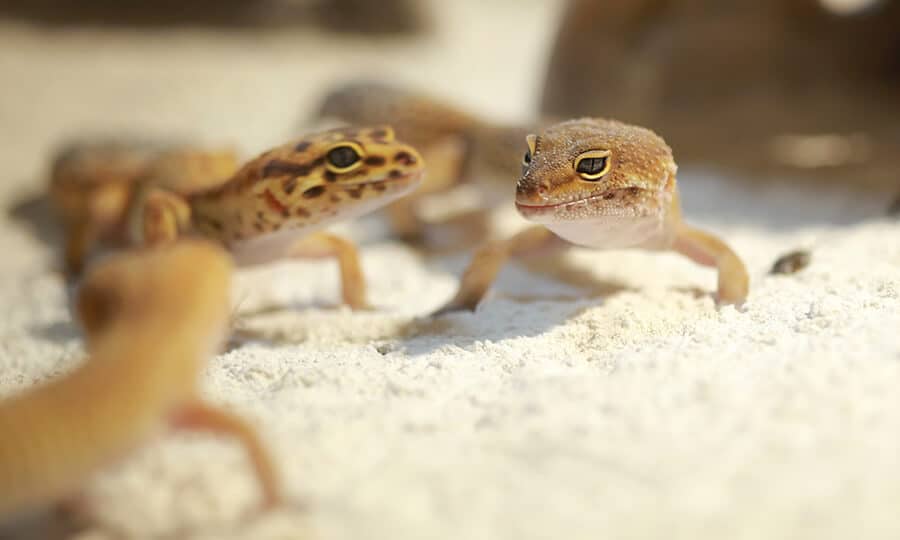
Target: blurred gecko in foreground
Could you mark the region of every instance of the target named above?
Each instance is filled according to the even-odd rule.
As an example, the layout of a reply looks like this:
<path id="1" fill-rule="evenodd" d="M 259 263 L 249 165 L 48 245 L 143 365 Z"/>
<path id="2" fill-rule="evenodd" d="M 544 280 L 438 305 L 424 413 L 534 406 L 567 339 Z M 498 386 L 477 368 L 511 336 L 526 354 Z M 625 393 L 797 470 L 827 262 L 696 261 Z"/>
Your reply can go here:
<path id="1" fill-rule="evenodd" d="M 718 268 L 718 300 L 724 303 L 742 303 L 748 294 L 749 278 L 741 259 L 722 241 L 711 234 L 689 226 L 682 219 L 676 180 L 676 166 L 669 146 L 652 131 L 611 120 L 585 118 L 554 124 L 538 135 L 529 135 L 520 178 L 516 187 L 516 207 L 522 216 L 538 225 L 525 230 L 508 239 L 488 243 L 477 251 L 465 273 L 456 296 L 436 313 L 475 308 L 489 288 L 503 264 L 509 257 L 523 255 L 547 248 L 564 246 L 560 239 L 576 245 L 600 249 L 638 248 L 675 251 L 702 265 Z"/>
<path id="2" fill-rule="evenodd" d="M 0 523 L 25 512 L 75 496 L 91 475 L 168 429 L 203 431 L 233 436 L 245 447 L 259 484 L 265 508 L 279 503 L 280 493 L 272 461 L 251 426 L 238 417 L 204 401 L 198 393 L 197 383 L 208 357 L 217 349 L 225 332 L 230 311 L 229 294 L 233 266 L 226 252 L 207 242 L 185 241 L 169 246 L 116 255 L 95 265 L 89 272 L 79 294 L 77 308 L 86 335 L 88 359 L 72 373 L 1 402 L 0 407 Z"/>

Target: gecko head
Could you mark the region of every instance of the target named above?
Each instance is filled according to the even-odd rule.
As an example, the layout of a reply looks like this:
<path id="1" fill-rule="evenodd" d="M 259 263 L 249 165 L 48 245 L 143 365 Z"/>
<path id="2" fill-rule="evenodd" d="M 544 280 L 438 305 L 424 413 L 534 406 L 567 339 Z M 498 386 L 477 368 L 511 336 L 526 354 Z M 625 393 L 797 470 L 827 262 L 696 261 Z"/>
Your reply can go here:
<path id="1" fill-rule="evenodd" d="M 419 184 L 424 175 L 424 160 L 415 148 L 397 140 L 390 125 L 389 126 L 346 127 L 308 135 L 302 139 L 264 154 L 254 163 L 263 181 L 255 188 L 260 195 L 275 201 L 276 212 L 304 223 L 352 217 L 378 208 L 409 192 Z"/>
<path id="2" fill-rule="evenodd" d="M 181 240 L 176 243 L 118 253 L 103 259 L 90 268 L 78 291 L 76 309 L 89 344 L 106 335 L 118 334 L 117 328 L 127 328 L 132 333 L 160 331 L 162 335 L 173 338 L 179 333 L 198 334 L 193 338 L 206 349 L 215 348 L 223 336 L 230 312 L 229 288 L 233 264 L 229 255 L 220 247 L 210 242 L 199 240 Z"/>
<path id="3" fill-rule="evenodd" d="M 526 140 L 528 146 L 523 158 L 523 172 L 517 184 L 516 207 L 523 216 L 538 223 L 569 222 L 618 216 L 651 217 L 665 215 L 675 188 L 675 165 L 671 150 L 663 140 L 650 130 L 610 120 L 585 118 L 555 124 L 537 135 L 529 135 Z"/>

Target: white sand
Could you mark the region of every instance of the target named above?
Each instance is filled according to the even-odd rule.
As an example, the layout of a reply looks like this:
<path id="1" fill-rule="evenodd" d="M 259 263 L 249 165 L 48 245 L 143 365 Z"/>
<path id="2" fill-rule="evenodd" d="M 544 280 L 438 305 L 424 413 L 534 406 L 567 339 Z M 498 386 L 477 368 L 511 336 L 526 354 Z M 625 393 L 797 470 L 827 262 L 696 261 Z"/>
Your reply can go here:
<path id="1" fill-rule="evenodd" d="M 478 310 L 407 336 L 409 322 L 449 298 L 467 256 L 430 260 L 363 228 L 343 227 L 365 242 L 364 265 L 379 312 L 357 314 L 329 307 L 337 301 L 337 272 L 333 263 L 286 263 L 242 275 L 236 289 L 243 310 L 288 303 L 294 310 L 245 320 L 246 325 L 282 343 L 252 342 L 212 360 L 203 384 L 207 397 L 253 419 L 275 452 L 292 505 L 260 519 L 241 520 L 257 497 L 238 447 L 201 436 L 177 436 L 152 445 L 90 483 L 86 493 L 97 522 L 80 539 L 165 535 L 175 538 L 493 539 L 564 538 L 898 538 L 900 529 L 900 223 L 868 218 L 886 203 L 847 193 L 812 195 L 784 189 L 750 192 L 711 174 L 685 170 L 681 176 L 688 216 L 724 236 L 747 261 L 754 283 L 746 310 L 716 309 L 708 296 L 693 294 L 714 287 L 714 273 L 671 254 L 570 252 L 565 258 L 574 269 L 552 278 L 513 264 L 503 272 L 495 294 Z M 382 73 L 425 86 L 499 118 L 513 119 L 533 108 L 554 13 L 539 1 L 466 2 L 443 21 L 437 38 L 408 46 L 399 41 L 380 46 L 313 35 L 200 34 L 44 33 L 17 26 L 0 27 L 0 157 L 5 175 L 0 192 L 6 206 L 40 190 L 48 153 L 64 135 L 125 130 L 201 137 L 210 142 L 233 142 L 249 154 L 285 139 L 319 93 L 336 79 Z M 77 365 L 81 350 L 58 279 L 49 270 L 55 255 L 19 222 L 3 216 L 0 270 L 0 395 L 10 394 Z M 768 277 L 766 271 L 777 256 L 796 247 L 813 248 L 813 265 L 796 276 Z M 498 219 L 507 230 L 521 225 L 508 209 Z"/>

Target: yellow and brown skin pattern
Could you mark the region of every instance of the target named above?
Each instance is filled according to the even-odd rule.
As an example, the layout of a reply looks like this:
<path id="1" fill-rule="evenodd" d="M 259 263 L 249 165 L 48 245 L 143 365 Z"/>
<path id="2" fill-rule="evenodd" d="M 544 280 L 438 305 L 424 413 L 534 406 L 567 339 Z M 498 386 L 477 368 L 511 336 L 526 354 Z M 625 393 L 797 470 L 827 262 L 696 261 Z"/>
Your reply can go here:
<path id="1" fill-rule="evenodd" d="M 425 224 L 418 216 L 418 209 L 424 196 L 445 192 L 471 179 L 477 179 L 479 189 L 486 189 L 488 181 L 511 182 L 519 173 L 518 159 L 521 153 L 521 140 L 532 130 L 530 126 L 498 125 L 492 124 L 459 107 L 426 93 L 376 81 L 354 81 L 335 88 L 324 98 L 316 114 L 320 118 L 333 119 L 351 124 L 390 123 L 397 132 L 397 136 L 413 145 L 421 151 L 428 165 L 428 174 L 423 184 L 412 196 L 403 198 L 387 208 L 388 214 L 394 232 L 402 238 L 414 241 L 421 241 Z"/>
<path id="2" fill-rule="evenodd" d="M 226 331 L 230 309 L 229 293 L 233 265 L 227 253 L 213 244 L 195 240 L 157 248 L 123 252 L 98 263 L 90 268 L 78 296 L 77 311 L 86 335 L 87 360 L 73 372 L 0 402 L 0 433 L 4 433 L 0 451 L 0 523 L 27 512 L 75 497 L 92 475 L 167 430 L 198 430 L 235 437 L 244 447 L 258 481 L 265 508 L 278 503 L 281 497 L 274 465 L 253 428 L 242 419 L 203 400 L 196 385 L 208 358 L 217 349 Z"/>
<path id="3" fill-rule="evenodd" d="M 600 249 L 639 248 L 676 251 L 700 264 L 718 268 L 718 300 L 723 303 L 743 303 L 748 293 L 749 279 L 742 261 L 727 245 L 712 234 L 691 227 L 682 220 L 676 181 L 676 167 L 671 150 L 662 139 L 650 130 L 607 119 L 585 118 L 560 123 L 526 139 L 522 174 L 516 188 L 516 206 L 522 216 L 540 225 L 526 229 L 509 239 L 487 244 L 477 251 L 465 273 L 456 296 L 437 313 L 475 308 L 494 280 L 500 268 L 509 257 L 524 255 L 540 249 L 571 244 Z"/>
<path id="4" fill-rule="evenodd" d="M 132 142 L 119 141 L 87 140 L 71 144 L 57 153 L 51 168 L 49 193 L 54 207 L 64 227 L 64 270 L 67 276 L 75 277 L 81 274 L 90 251 L 99 244 L 121 244 L 127 240 L 125 218 L 137 184 L 145 181 L 184 188 L 188 186 L 198 189 L 222 180 L 232 174 L 238 166 L 237 155 L 230 149 L 210 150 L 186 146 L 168 147 L 158 143 L 136 141 Z"/>
<path id="5" fill-rule="evenodd" d="M 366 214 L 407 194 L 419 184 L 425 172 L 424 161 L 414 147 L 398 141 L 389 125 L 345 128 L 310 134 L 300 139 L 273 149 L 248 162 L 226 181 L 215 187 L 203 190 L 178 193 L 162 189 L 151 193 L 143 207 L 143 240 L 151 244 L 170 241 L 182 234 L 194 234 L 218 242 L 229 249 L 240 266 L 260 264 L 287 257 L 337 257 L 340 266 L 344 302 L 355 308 L 367 307 L 364 280 L 355 246 L 348 241 L 320 230 L 333 223 Z"/>

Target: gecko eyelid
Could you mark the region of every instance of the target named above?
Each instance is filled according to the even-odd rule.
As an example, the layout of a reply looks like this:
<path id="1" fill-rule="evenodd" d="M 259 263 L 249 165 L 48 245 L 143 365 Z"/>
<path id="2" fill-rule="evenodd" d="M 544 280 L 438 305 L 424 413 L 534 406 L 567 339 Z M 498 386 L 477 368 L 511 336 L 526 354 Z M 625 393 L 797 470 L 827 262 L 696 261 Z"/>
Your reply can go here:
<path id="1" fill-rule="evenodd" d="M 607 150 L 592 150 L 580 154 L 574 161 L 574 168 L 581 178 L 588 181 L 594 181 L 599 179 L 608 173 L 611 167 L 611 151 Z"/>
<path id="2" fill-rule="evenodd" d="M 526 141 L 528 148 L 529 153 L 533 155 L 536 152 L 537 136 L 533 134 L 526 135 Z"/>
<path id="3" fill-rule="evenodd" d="M 526 136 L 526 142 L 528 147 L 523 157 L 522 164 L 522 175 L 526 174 L 528 168 L 531 163 L 533 156 L 536 151 L 536 146 L 537 138 L 535 134 L 530 134 Z"/>

